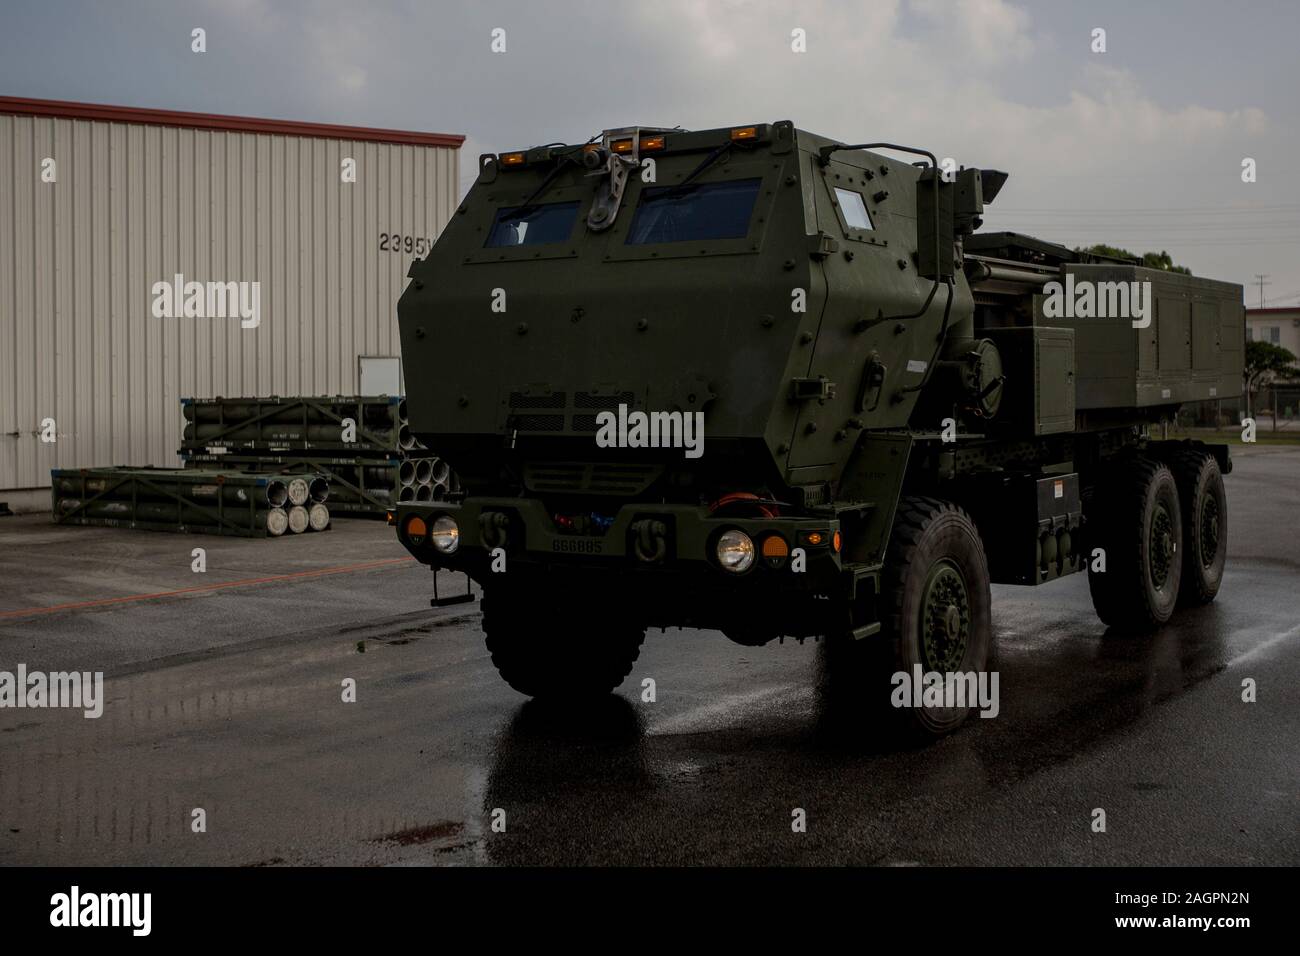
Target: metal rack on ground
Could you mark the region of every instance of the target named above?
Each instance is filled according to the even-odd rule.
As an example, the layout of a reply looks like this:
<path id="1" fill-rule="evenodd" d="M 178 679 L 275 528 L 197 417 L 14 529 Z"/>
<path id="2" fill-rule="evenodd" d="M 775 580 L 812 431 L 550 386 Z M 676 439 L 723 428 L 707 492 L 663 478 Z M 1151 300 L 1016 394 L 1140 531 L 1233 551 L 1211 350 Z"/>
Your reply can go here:
<path id="1" fill-rule="evenodd" d="M 332 511 L 337 514 L 378 516 L 400 501 L 436 501 L 459 490 L 458 480 L 445 461 L 431 454 L 414 437 L 407 422 L 404 399 L 394 396 L 338 396 L 334 397 L 297 397 L 182 399 L 182 409 L 186 421 L 180 453 L 187 468 L 223 467 L 253 474 L 270 473 L 320 472 L 330 478 Z"/>
<path id="2" fill-rule="evenodd" d="M 320 473 L 278 473 L 251 475 L 237 471 L 114 466 L 76 469 L 54 469 L 51 473 L 53 519 L 57 523 L 257 537 L 326 530 L 330 524 L 330 514 L 325 502 L 330 493 L 328 478 Z"/>

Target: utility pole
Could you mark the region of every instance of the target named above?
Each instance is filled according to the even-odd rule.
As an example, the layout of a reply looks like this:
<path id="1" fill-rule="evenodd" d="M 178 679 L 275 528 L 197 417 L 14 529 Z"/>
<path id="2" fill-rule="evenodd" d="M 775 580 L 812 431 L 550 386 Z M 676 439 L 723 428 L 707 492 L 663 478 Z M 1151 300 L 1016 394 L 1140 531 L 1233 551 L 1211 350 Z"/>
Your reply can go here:
<path id="1" fill-rule="evenodd" d="M 1255 274 L 1254 278 L 1258 280 L 1260 291 L 1260 309 L 1264 308 L 1264 293 L 1263 295 L 1264 286 L 1271 283 L 1264 281 L 1268 278 L 1268 274 Z"/>

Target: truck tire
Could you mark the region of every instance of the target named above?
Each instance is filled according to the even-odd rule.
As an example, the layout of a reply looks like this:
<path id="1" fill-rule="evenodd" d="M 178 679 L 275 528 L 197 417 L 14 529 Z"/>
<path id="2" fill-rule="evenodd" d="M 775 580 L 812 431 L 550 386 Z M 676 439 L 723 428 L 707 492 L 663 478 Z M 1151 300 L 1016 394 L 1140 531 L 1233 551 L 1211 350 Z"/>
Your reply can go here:
<path id="1" fill-rule="evenodd" d="M 1177 484 L 1180 501 L 1183 542 L 1183 564 L 1178 603 L 1183 606 L 1197 606 L 1211 603 L 1219 591 L 1226 561 L 1227 543 L 1227 516 L 1226 497 L 1221 472 L 1216 460 L 1211 454 L 1195 451 L 1178 453 L 1168 462 Z"/>
<path id="2" fill-rule="evenodd" d="M 1097 615 L 1104 623 L 1121 631 L 1146 631 L 1164 624 L 1172 615 L 1177 603 L 1182 570 L 1183 528 L 1178 488 L 1171 470 L 1163 463 L 1141 456 L 1132 456 L 1107 465 L 1092 496 L 1088 513 L 1087 550 L 1089 588 Z M 1092 553 L 1099 547 L 1104 551 L 1104 565 L 1100 565 Z"/>
<path id="3" fill-rule="evenodd" d="M 499 674 L 516 692 L 539 699 L 573 702 L 606 695 L 619 686 L 630 673 L 644 639 L 645 627 L 620 619 L 612 608 L 591 608 L 590 600 L 569 602 L 533 587 L 508 587 L 502 584 L 485 588 L 482 601 L 483 627 L 487 649 Z M 557 614 L 550 609 L 568 604 L 583 611 Z"/>
<path id="4" fill-rule="evenodd" d="M 909 694 L 903 707 L 894 700 L 899 687 L 911 688 L 917 664 L 923 673 L 988 673 L 993 657 L 989 573 L 983 547 L 974 523 L 964 510 L 949 502 L 927 497 L 905 497 L 900 501 L 894 521 L 881 584 L 881 633 L 856 641 L 849 638 L 828 642 L 826 688 L 836 693 L 835 705 L 876 723 L 871 729 L 893 742 L 927 741 L 953 732 L 966 720 L 972 707 L 915 707 Z M 907 682 L 899 686 L 894 676 L 906 673 Z"/>

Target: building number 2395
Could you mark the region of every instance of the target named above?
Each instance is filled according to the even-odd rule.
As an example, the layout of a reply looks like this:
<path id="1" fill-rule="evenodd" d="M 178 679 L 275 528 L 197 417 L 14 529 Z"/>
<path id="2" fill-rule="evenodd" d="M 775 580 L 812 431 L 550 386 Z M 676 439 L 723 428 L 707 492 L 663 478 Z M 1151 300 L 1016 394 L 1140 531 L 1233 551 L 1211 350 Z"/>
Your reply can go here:
<path id="1" fill-rule="evenodd" d="M 403 252 L 420 256 L 425 255 L 431 248 L 432 244 L 431 240 L 421 237 L 403 236 L 398 234 L 380 233 L 379 250 L 398 253 Z"/>

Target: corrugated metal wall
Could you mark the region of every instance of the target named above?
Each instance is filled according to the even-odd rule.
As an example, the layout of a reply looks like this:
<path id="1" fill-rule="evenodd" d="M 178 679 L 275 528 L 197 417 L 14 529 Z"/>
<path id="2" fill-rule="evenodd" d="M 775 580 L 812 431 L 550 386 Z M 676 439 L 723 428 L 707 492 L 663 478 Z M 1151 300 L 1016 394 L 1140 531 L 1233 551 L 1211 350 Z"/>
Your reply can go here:
<path id="1" fill-rule="evenodd" d="M 359 356 L 400 354 L 395 308 L 412 254 L 380 250 L 381 233 L 434 239 L 454 211 L 458 196 L 458 150 L 450 148 L 0 114 L 0 490 L 48 486 L 50 468 L 121 464 L 177 465 L 182 396 L 356 394 Z M 152 287 L 179 272 L 189 281 L 259 281 L 261 325 L 243 330 L 237 318 L 154 318 Z M 56 422 L 57 442 L 42 444 L 38 431 L 47 416 Z M 357 160 L 357 183 L 339 181 L 344 157 Z M 40 165 L 46 157 L 56 160 L 56 183 L 42 182 Z"/>

